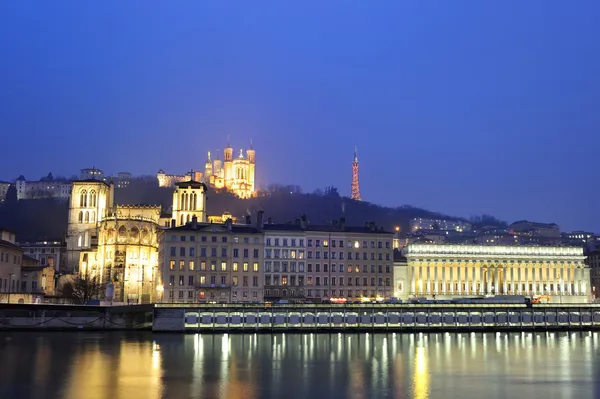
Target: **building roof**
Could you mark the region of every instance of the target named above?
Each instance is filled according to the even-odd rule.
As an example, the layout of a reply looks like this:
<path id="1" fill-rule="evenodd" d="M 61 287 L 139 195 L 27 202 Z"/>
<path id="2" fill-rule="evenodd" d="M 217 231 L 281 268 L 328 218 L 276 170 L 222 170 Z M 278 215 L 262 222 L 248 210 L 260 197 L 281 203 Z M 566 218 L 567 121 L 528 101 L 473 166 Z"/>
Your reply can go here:
<path id="1" fill-rule="evenodd" d="M 308 224 L 304 226 L 301 224 L 264 224 L 264 230 L 291 231 L 320 232 L 330 232 L 372 234 L 387 234 L 392 235 L 395 233 L 373 228 L 373 229 L 369 226 L 343 226 L 343 229 L 339 224 L 335 225 L 316 225 Z"/>
<path id="2" fill-rule="evenodd" d="M 0 240 L 0 246 L 8 247 L 9 248 L 18 250 L 24 252 L 24 250 L 20 247 L 17 245 L 5 240 Z"/>
<path id="3" fill-rule="evenodd" d="M 190 187 L 195 189 L 204 188 L 205 192 L 207 190 L 207 186 L 204 183 L 191 180 L 187 180 L 189 181 L 183 181 L 175 183 L 176 188 L 177 187 Z"/>
<path id="4" fill-rule="evenodd" d="M 75 180 L 71 183 L 101 183 L 107 186 L 109 186 L 109 185 L 106 181 L 94 179 L 82 179 L 80 180 Z"/>
<path id="5" fill-rule="evenodd" d="M 226 232 L 242 234 L 244 233 L 249 234 L 254 234 L 262 232 L 258 228 L 249 225 L 231 224 L 231 230 L 228 229 L 227 223 L 223 224 L 211 223 L 197 223 L 195 226 L 193 222 L 191 223 L 187 223 L 186 225 L 167 229 L 167 231 L 206 231 L 210 232 L 210 228 L 216 228 L 219 230 L 216 232 L 226 233 Z"/>

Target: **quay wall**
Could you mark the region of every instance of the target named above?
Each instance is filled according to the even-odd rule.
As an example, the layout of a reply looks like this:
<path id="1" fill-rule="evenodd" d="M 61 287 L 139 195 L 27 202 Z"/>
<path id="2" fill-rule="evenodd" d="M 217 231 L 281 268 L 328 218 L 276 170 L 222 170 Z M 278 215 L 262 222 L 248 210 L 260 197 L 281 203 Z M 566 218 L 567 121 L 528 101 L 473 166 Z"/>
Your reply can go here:
<path id="1" fill-rule="evenodd" d="M 216 333 L 221 332 L 337 332 L 384 331 L 406 332 L 473 331 L 575 330 L 600 328 L 600 306 L 584 304 L 576 305 L 472 305 L 359 305 L 333 306 L 329 305 L 253 306 L 210 305 L 202 306 L 160 305 L 154 307 L 153 331 L 160 332 Z"/>
<path id="2" fill-rule="evenodd" d="M 45 304 L 0 304 L 0 331 L 7 330 L 107 330 L 150 330 L 152 327 L 153 305 L 109 306 L 59 305 Z"/>

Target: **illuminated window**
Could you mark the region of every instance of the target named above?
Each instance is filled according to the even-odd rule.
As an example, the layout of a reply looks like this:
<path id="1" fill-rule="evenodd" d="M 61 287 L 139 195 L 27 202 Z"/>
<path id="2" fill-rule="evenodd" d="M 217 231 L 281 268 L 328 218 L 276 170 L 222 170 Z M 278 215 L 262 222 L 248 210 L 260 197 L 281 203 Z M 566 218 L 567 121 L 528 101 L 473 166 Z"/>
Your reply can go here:
<path id="1" fill-rule="evenodd" d="M 232 271 L 233 270 L 235 272 L 239 271 L 238 270 L 238 262 L 234 262 L 233 265 Z"/>
<path id="2" fill-rule="evenodd" d="M 175 266 L 175 261 L 173 260 L 171 260 L 169 265 L 169 269 L 172 270 L 174 270 Z"/>
<path id="3" fill-rule="evenodd" d="M 232 283 L 233 286 L 237 286 L 238 284 L 238 278 L 237 276 L 233 276 Z"/>
<path id="4" fill-rule="evenodd" d="M 359 242 L 357 241 L 355 241 L 354 244 L 354 248 L 359 248 L 360 246 Z"/>
<path id="5" fill-rule="evenodd" d="M 200 270 L 205 271 L 206 269 L 206 263 L 205 261 L 201 261 L 201 265 L 199 266 L 201 266 Z"/>
<path id="6" fill-rule="evenodd" d="M 253 270 L 254 272 L 258 272 L 259 268 L 259 265 L 256 261 L 253 265 Z"/>
<path id="7" fill-rule="evenodd" d="M 249 266 L 248 262 L 244 262 L 243 265 L 243 271 L 246 272 L 248 271 L 248 266 Z"/>
<path id="8" fill-rule="evenodd" d="M 323 242 L 323 246 L 326 247 L 328 247 L 328 240 L 324 240 Z"/>
<path id="9" fill-rule="evenodd" d="M 194 261 L 189 261 L 189 269 L 190 271 L 194 271 L 195 267 Z"/>
<path id="10" fill-rule="evenodd" d="M 181 260 L 179 263 L 179 270 L 184 270 L 185 268 L 185 261 Z"/>
<path id="11" fill-rule="evenodd" d="M 206 277 L 204 276 L 200 276 L 200 282 L 201 284 L 205 284 L 206 282 Z"/>
<path id="12" fill-rule="evenodd" d="M 221 271 L 227 271 L 227 266 L 226 262 L 222 261 L 224 262 L 221 262 Z"/>

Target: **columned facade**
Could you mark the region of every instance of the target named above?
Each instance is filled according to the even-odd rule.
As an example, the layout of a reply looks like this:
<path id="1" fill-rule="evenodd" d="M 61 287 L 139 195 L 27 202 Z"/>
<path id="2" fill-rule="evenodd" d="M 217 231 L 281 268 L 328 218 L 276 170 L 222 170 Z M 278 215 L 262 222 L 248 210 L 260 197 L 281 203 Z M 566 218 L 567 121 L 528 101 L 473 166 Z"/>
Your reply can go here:
<path id="1" fill-rule="evenodd" d="M 409 288 L 406 299 L 416 297 L 435 297 L 439 299 L 454 297 L 497 295 L 550 296 L 552 302 L 588 302 L 590 280 L 589 269 L 584 263 L 583 248 L 568 247 L 497 246 L 410 244 L 403 251 L 407 259 Z"/>

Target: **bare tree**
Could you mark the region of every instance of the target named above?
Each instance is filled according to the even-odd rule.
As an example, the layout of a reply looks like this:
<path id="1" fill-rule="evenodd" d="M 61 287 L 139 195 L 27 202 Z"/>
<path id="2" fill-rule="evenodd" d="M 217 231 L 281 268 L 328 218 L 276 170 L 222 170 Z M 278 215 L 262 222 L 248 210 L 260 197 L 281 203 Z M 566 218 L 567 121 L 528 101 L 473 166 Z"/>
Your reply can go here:
<path id="1" fill-rule="evenodd" d="M 62 295 L 65 297 L 71 297 L 76 302 L 82 304 L 87 304 L 94 299 L 99 299 L 102 292 L 102 284 L 97 276 L 91 276 L 86 273 L 84 274 L 80 274 L 74 278 L 72 282 L 65 283 L 62 289 Z"/>

